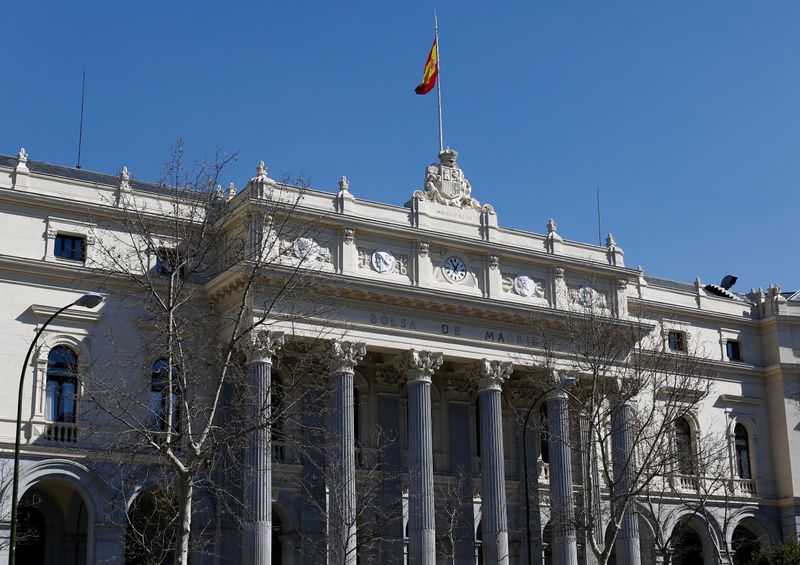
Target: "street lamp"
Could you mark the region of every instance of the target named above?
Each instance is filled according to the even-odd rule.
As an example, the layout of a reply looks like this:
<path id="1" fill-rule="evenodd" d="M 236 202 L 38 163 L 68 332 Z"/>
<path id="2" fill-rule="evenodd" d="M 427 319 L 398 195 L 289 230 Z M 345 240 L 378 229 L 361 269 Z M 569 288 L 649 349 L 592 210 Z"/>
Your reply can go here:
<path id="1" fill-rule="evenodd" d="M 559 383 L 541 393 L 531 404 L 528 410 L 524 421 L 523 434 L 524 477 L 525 491 L 526 522 L 527 538 L 527 557 L 528 565 L 532 564 L 532 556 L 531 552 L 532 542 L 530 515 L 530 501 L 528 471 L 527 433 L 529 420 L 534 408 L 538 405 L 543 398 L 553 392 L 571 387 L 578 379 L 572 376 L 567 376 L 561 379 Z"/>
<path id="2" fill-rule="evenodd" d="M 58 310 L 38 329 L 28 350 L 21 371 L 19 384 L 18 405 L 16 424 L 16 430 L 12 498 L 9 556 L 9 565 L 15 565 L 15 558 L 17 534 L 17 511 L 19 476 L 19 469 L 23 395 L 25 372 L 37 340 L 50 323 L 60 314 L 72 306 L 80 306 L 85 308 L 92 309 L 99 305 L 103 300 L 103 296 L 95 293 L 88 293 Z"/>

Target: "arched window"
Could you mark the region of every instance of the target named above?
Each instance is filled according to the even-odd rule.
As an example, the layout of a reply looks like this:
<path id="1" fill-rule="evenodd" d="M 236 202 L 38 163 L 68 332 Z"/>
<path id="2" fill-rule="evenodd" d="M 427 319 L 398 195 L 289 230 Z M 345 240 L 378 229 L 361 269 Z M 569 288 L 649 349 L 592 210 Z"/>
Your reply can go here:
<path id="1" fill-rule="evenodd" d="M 683 417 L 678 417 L 674 423 L 675 445 L 677 465 L 679 473 L 685 475 L 693 475 L 696 471 L 692 432 L 691 427 L 687 419 Z"/>
<path id="2" fill-rule="evenodd" d="M 750 458 L 750 451 L 748 434 L 746 428 L 741 424 L 736 424 L 734 429 L 735 443 L 736 465 L 738 476 L 743 479 L 751 479 Z"/>
<path id="3" fill-rule="evenodd" d="M 173 432 L 177 432 L 179 428 L 179 410 L 177 381 L 175 368 L 173 366 L 172 381 L 172 392 L 170 396 L 170 377 L 169 362 L 165 359 L 159 359 L 153 364 L 151 378 L 151 393 L 150 398 L 151 426 L 154 431 L 166 432 L 170 426 Z M 172 409 L 171 422 L 167 422 L 170 404 Z"/>
<path id="4" fill-rule="evenodd" d="M 46 389 L 45 416 L 47 421 L 54 422 L 74 423 L 76 418 L 78 384 L 77 371 L 78 363 L 76 354 L 69 348 L 64 346 L 58 346 L 51 349 L 48 358 Z"/>

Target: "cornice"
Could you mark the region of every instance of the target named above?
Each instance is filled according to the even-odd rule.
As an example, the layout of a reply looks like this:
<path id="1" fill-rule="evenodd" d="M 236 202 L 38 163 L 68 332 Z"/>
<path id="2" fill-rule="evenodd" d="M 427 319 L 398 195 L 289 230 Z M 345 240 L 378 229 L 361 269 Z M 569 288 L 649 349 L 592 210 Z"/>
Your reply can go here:
<path id="1" fill-rule="evenodd" d="M 68 309 L 59 315 L 59 320 L 64 320 L 76 322 L 98 323 L 102 316 L 102 312 L 97 312 L 86 310 L 78 310 Z M 56 312 L 59 308 L 46 305 L 32 304 L 30 310 L 34 317 L 41 321 L 45 321 Z"/>
<path id="2" fill-rule="evenodd" d="M 730 323 L 734 323 L 738 326 L 755 326 L 759 325 L 761 321 L 750 318 L 745 318 L 731 314 L 711 310 L 688 307 L 667 303 L 634 297 L 628 297 L 629 305 L 629 311 L 638 308 L 644 311 L 656 311 L 668 313 L 673 317 L 677 312 L 683 316 L 699 319 L 706 319 L 723 320 Z M 666 290 L 673 293 L 681 293 L 680 291 Z"/>
<path id="3" fill-rule="evenodd" d="M 747 397 L 729 394 L 721 394 L 718 398 L 723 404 L 734 405 L 742 405 L 757 406 L 763 403 L 764 399 L 760 397 Z"/>

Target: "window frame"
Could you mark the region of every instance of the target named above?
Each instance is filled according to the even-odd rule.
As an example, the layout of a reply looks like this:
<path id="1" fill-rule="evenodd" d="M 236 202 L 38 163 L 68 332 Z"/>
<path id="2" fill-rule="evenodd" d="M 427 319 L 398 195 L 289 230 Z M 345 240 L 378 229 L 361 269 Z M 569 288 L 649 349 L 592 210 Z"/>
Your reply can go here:
<path id="1" fill-rule="evenodd" d="M 53 253 L 56 258 L 63 260 L 84 264 L 86 259 L 87 240 L 85 236 L 71 234 L 59 231 L 56 234 L 54 241 Z M 79 252 L 79 257 L 74 256 L 76 255 L 75 243 L 80 241 Z M 63 252 L 59 253 L 59 243 Z M 71 256 L 67 256 L 68 250 Z"/>
<path id="2" fill-rule="evenodd" d="M 47 225 L 45 233 L 45 247 L 44 260 L 50 262 L 56 262 L 64 264 L 76 265 L 88 265 L 92 263 L 94 246 L 95 242 L 94 231 L 96 227 L 94 224 L 49 216 L 47 219 Z M 81 260 L 63 257 L 56 254 L 56 239 L 59 235 L 68 237 L 81 238 L 84 240 L 83 257 Z"/>
<path id="3" fill-rule="evenodd" d="M 725 339 L 725 349 L 726 359 L 729 361 L 738 362 L 742 361 L 742 345 L 740 339 L 730 338 Z M 735 350 L 735 354 L 733 357 L 730 353 Z"/>
<path id="4" fill-rule="evenodd" d="M 80 358 L 73 348 L 65 344 L 56 344 L 49 350 L 46 359 L 44 398 L 44 420 L 49 423 L 73 424 L 77 423 L 80 392 L 80 381 L 79 376 Z M 57 350 L 65 350 L 70 352 L 75 363 L 71 366 L 57 367 L 55 361 L 51 358 Z M 68 412 L 64 409 L 67 399 L 63 389 L 66 383 L 72 384 L 75 391 L 71 393 L 71 404 L 70 417 L 65 417 Z M 51 396 L 51 383 L 56 383 L 54 400 Z M 58 374 L 63 370 L 65 374 Z M 53 409 L 56 409 L 53 417 Z"/>
<path id="5" fill-rule="evenodd" d="M 745 425 L 739 421 L 734 424 L 733 438 L 734 442 L 734 452 L 735 464 L 734 469 L 736 478 L 746 480 L 753 480 L 752 449 L 752 444 L 749 431 Z M 742 467 L 742 452 L 744 452 L 747 467 L 746 471 L 748 476 L 743 476 Z M 740 438 L 736 430 L 741 430 L 744 435 L 744 448 L 741 449 L 739 444 Z"/>
<path id="6" fill-rule="evenodd" d="M 670 351 L 684 353 L 688 351 L 688 335 L 686 331 L 675 329 L 671 329 L 667 331 L 667 346 Z M 673 337 L 674 339 L 674 348 L 673 345 Z"/>

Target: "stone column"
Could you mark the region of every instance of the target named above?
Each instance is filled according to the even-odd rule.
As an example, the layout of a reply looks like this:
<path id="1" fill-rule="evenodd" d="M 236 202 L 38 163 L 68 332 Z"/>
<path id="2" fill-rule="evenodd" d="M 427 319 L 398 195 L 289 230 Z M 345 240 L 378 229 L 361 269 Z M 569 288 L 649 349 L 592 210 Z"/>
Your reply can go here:
<path id="1" fill-rule="evenodd" d="M 330 506 L 330 563 L 336 565 L 356 565 L 356 538 L 357 534 L 356 519 L 355 449 L 354 410 L 354 367 L 366 353 L 365 343 L 333 342 L 330 348 L 330 392 L 331 414 L 330 422 L 332 435 L 331 450 L 331 482 L 329 486 Z"/>
<path id="2" fill-rule="evenodd" d="M 633 487 L 635 468 L 633 440 L 630 429 L 633 408 L 626 402 L 619 405 L 612 413 L 612 427 L 613 461 L 615 480 L 615 489 L 617 496 L 623 496 L 630 492 Z M 640 565 L 641 559 L 638 525 L 638 519 L 633 501 L 628 499 L 616 542 L 616 557 L 617 563 L 624 563 L 632 565 Z"/>
<path id="3" fill-rule="evenodd" d="M 408 374 L 409 427 L 409 477 L 410 481 L 409 496 L 409 563 L 413 565 L 435 565 L 436 560 L 432 433 L 431 396 L 430 390 L 432 374 L 443 362 L 443 354 L 424 351 L 410 350 L 404 358 L 404 364 Z"/>
<path id="4" fill-rule="evenodd" d="M 271 481 L 272 464 L 270 418 L 271 414 L 270 397 L 272 355 L 276 349 L 282 347 L 284 339 L 282 333 L 261 330 L 252 333 L 251 358 L 248 368 L 248 381 L 251 397 L 249 401 L 249 418 L 255 430 L 250 433 L 244 457 L 244 503 L 245 520 L 242 538 L 242 558 L 245 563 L 269 565 L 271 558 L 271 537 L 272 533 L 271 504 L 272 500 Z"/>
<path id="5" fill-rule="evenodd" d="M 480 420 L 481 455 L 482 505 L 482 538 L 483 558 L 486 563 L 509 564 L 508 545 L 507 504 L 505 481 L 501 396 L 501 384 L 512 373 L 512 364 L 508 362 L 490 361 L 484 358 L 478 365 Z"/>
<path id="6" fill-rule="evenodd" d="M 551 550 L 554 565 L 577 565 L 577 549 L 574 510 L 573 481 L 568 402 L 567 394 L 562 387 L 554 391 L 547 400 L 549 442 L 551 506 Z"/>

